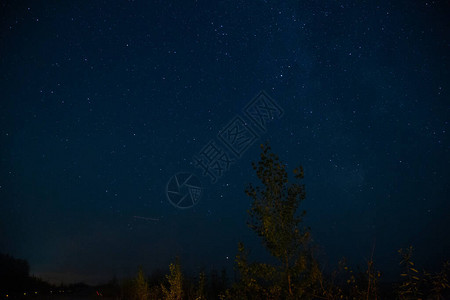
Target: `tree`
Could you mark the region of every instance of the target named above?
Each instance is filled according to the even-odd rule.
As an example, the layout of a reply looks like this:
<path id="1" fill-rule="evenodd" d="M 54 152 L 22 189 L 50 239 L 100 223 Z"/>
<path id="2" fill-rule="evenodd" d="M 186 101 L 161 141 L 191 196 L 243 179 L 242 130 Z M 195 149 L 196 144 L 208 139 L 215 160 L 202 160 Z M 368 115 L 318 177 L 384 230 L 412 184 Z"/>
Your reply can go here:
<path id="1" fill-rule="evenodd" d="M 400 263 L 404 268 L 404 272 L 400 276 L 407 279 L 399 286 L 398 291 L 399 297 L 401 300 L 412 299 L 416 299 L 421 298 L 422 294 L 420 288 L 421 280 L 419 272 L 416 268 L 412 260 L 411 261 L 413 249 L 411 245 L 407 250 L 401 249 L 397 252 L 401 255 L 402 259 Z"/>
<path id="2" fill-rule="evenodd" d="M 442 270 L 437 273 L 429 273 L 425 271 L 420 272 L 412 260 L 413 247 L 411 246 L 405 250 L 401 249 L 397 251 L 401 255 L 402 259 L 400 263 L 404 268 L 404 270 L 401 276 L 404 280 L 398 287 L 398 296 L 400 300 L 416 299 L 420 299 L 423 295 L 427 295 L 431 299 L 447 299 L 450 295 L 450 285 L 448 279 L 450 275 L 450 262 L 448 261 L 444 262 Z"/>
<path id="3" fill-rule="evenodd" d="M 30 279 L 29 274 L 30 267 L 28 261 L 21 259 L 15 258 L 11 255 L 5 254 L 0 253 L 0 290 L 13 291 L 22 291 L 28 287 Z"/>
<path id="4" fill-rule="evenodd" d="M 286 167 L 271 150 L 270 145 L 261 145 L 262 152 L 259 163 L 251 163 L 262 186 L 254 186 L 250 183 L 245 192 L 252 200 L 252 205 L 248 212 L 250 217 L 248 223 L 249 227 L 257 233 L 266 249 L 278 261 L 276 265 L 256 263 L 248 264 L 243 244 L 239 245 L 239 254 L 237 258 L 237 263 L 242 282 L 251 294 L 260 293 L 266 298 L 270 294 L 277 294 L 276 298 L 295 298 L 305 294 L 307 290 L 312 284 L 313 272 L 313 258 L 309 247 L 310 235 L 309 228 L 301 226 L 305 211 L 298 215 L 297 211 L 301 201 L 305 199 L 305 190 L 304 185 L 299 183 L 304 175 L 302 166 L 293 170 L 295 182 L 290 184 Z"/>
<path id="5" fill-rule="evenodd" d="M 181 270 L 181 266 L 178 257 L 175 263 L 171 263 L 169 267 L 171 273 L 165 276 L 168 282 L 169 286 L 167 289 L 162 283 L 161 286 L 165 299 L 170 300 L 179 300 L 183 299 L 183 275 Z"/>
<path id="6" fill-rule="evenodd" d="M 140 267 L 137 275 L 133 283 L 133 293 L 134 299 L 139 300 L 147 300 L 149 296 L 149 288 L 148 283 L 143 272 L 142 267 Z"/>
<path id="7" fill-rule="evenodd" d="M 205 300 L 206 298 L 206 276 L 204 272 L 200 272 L 199 276 L 198 285 L 195 297 L 196 300 Z"/>

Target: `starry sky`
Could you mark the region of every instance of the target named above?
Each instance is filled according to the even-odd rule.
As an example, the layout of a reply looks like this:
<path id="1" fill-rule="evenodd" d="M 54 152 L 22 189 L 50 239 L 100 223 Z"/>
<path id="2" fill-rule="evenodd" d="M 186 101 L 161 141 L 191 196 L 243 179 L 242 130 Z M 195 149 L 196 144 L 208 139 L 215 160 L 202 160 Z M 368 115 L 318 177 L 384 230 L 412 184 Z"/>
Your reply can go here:
<path id="1" fill-rule="evenodd" d="M 374 260 L 387 277 L 396 272 L 398 248 L 415 246 L 417 262 L 430 270 L 449 257 L 450 200 L 449 105 L 450 12 L 443 1 L 267 1 L 159 1 L 1 1 L 0 19 L 0 251 L 30 261 L 31 273 L 51 281 L 94 283 L 135 273 L 140 264 L 148 273 L 157 268 L 165 270 L 178 254 L 185 269 L 194 271 L 211 267 L 232 269 L 238 241 L 244 241 L 255 259 L 264 255 L 256 235 L 245 225 L 250 201 L 244 192 L 246 184 L 257 179 L 250 165 L 259 158 L 259 144 L 267 141 L 290 169 L 302 164 L 305 171 L 306 199 L 302 204 L 323 264 L 332 267 L 343 255 L 356 264 L 364 264 L 375 244 Z M 201 193 L 192 207 L 179 210 L 168 199 L 169 180 L 175 175 L 192 174 Z M 254 133 L 252 142 L 238 155 L 226 148 L 219 136 L 237 120 Z M 195 161 L 210 145 L 233 160 L 214 182 Z M 244 110 L 261 96 L 281 112 L 267 119 L 264 129 L 256 128 Z"/>

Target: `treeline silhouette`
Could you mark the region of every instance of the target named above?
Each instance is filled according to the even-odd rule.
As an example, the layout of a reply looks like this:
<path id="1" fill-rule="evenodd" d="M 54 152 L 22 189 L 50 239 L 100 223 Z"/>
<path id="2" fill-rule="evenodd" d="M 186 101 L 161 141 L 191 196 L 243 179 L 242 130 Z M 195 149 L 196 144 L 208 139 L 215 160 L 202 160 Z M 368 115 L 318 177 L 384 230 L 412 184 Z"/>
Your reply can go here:
<path id="1" fill-rule="evenodd" d="M 301 203 L 305 198 L 305 187 L 301 182 L 305 174 L 301 166 L 293 170 L 293 178 L 288 177 L 287 168 L 271 150 L 270 145 L 261 145 L 261 152 L 259 162 L 251 164 L 259 181 L 258 185 L 249 184 L 245 192 L 252 201 L 249 211 L 248 226 L 260 237 L 262 245 L 273 258 L 271 262 L 251 261 L 248 250 L 242 242 L 238 244 L 238 251 L 235 261 L 236 278 L 231 283 L 224 272 L 220 281 L 216 275 L 208 276 L 204 273 L 198 274 L 197 278 L 185 278 L 179 260 L 169 265 L 169 273 L 163 281 L 160 276 L 158 281 L 147 279 L 141 268 L 135 278 L 126 282 L 122 287 L 120 299 L 136 299 L 140 300 L 157 299 L 189 300 L 218 299 L 378 299 L 450 299 L 449 280 L 450 262 L 444 262 L 441 272 L 431 273 L 419 270 L 412 260 L 412 247 L 399 250 L 400 265 L 404 268 L 397 283 L 383 283 L 373 260 L 373 254 L 362 271 L 355 271 L 343 260 L 339 262 L 338 269 L 328 274 L 323 272 L 319 262 L 316 258 L 315 246 L 312 242 L 310 229 L 303 224 L 304 211 L 298 212 Z"/>
<path id="2" fill-rule="evenodd" d="M 377 270 L 372 254 L 363 270 L 354 271 L 344 259 L 340 261 L 336 270 L 329 272 L 324 272 L 316 256 L 315 246 L 312 241 L 310 229 L 302 224 L 305 211 L 297 213 L 301 203 L 305 198 L 305 186 L 301 184 L 304 174 L 301 166 L 293 170 L 293 178 L 288 177 L 287 168 L 271 150 L 270 145 L 261 145 L 260 161 L 252 164 L 260 183 L 256 186 L 249 184 L 245 191 L 252 201 L 249 213 L 248 226 L 261 238 L 261 244 L 272 257 L 271 261 L 253 261 L 245 245 L 241 241 L 237 246 L 237 254 L 235 260 L 235 273 L 231 281 L 224 269 L 220 272 L 215 270 L 201 272 L 193 276 L 183 272 L 179 258 L 169 265 L 168 271 L 157 270 L 148 277 L 140 267 L 134 278 L 119 280 L 115 278 L 106 284 L 94 287 L 89 287 L 85 285 L 71 286 L 69 290 L 105 298 L 121 300 L 145 300 L 156 299 L 179 300 L 232 299 L 348 299 L 393 299 L 403 300 L 412 299 L 450 299 L 450 262 L 445 262 L 439 272 L 430 273 L 420 269 L 414 264 L 412 247 L 399 250 L 399 263 L 403 269 L 397 282 L 390 283 L 382 281 L 381 271 Z M 28 277 L 29 268 L 26 261 L 14 259 L 9 256 L 1 256 L 6 266 L 2 274 L 0 290 L 27 288 L 27 284 L 34 280 L 45 286 L 44 282 Z M 3 282 L 6 274 L 10 274 L 9 279 Z"/>
<path id="3" fill-rule="evenodd" d="M 30 268 L 28 262 L 22 259 L 17 259 L 10 255 L 0 253 L 0 298 L 16 298 L 20 296 L 35 295 L 41 292 L 46 292 L 52 290 L 52 285 L 36 277 L 28 275 Z"/>

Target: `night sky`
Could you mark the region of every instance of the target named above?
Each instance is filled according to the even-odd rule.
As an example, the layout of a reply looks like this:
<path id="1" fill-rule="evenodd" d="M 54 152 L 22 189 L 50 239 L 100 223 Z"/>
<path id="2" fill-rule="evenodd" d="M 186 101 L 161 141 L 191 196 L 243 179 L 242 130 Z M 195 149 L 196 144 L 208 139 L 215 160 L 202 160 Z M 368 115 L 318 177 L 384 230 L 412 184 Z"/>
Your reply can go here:
<path id="1" fill-rule="evenodd" d="M 239 240 L 252 250 L 253 258 L 262 257 L 261 243 L 246 224 L 250 199 L 243 193 L 248 182 L 257 182 L 250 162 L 259 160 L 260 144 L 269 141 L 273 150 L 291 170 L 301 164 L 305 171 L 306 199 L 301 206 L 307 213 L 304 224 L 310 227 L 323 264 L 332 268 L 343 255 L 362 267 L 374 248 L 375 265 L 388 277 L 398 270 L 398 249 L 414 245 L 417 263 L 428 269 L 437 268 L 450 252 L 450 143 L 449 139 L 450 39 L 450 11 L 442 1 L 240 1 L 40 1 L 1 1 L 0 16 L 0 251 L 29 261 L 32 274 L 54 282 L 83 281 L 93 283 L 134 274 L 140 264 L 148 273 L 157 268 L 165 270 L 178 254 L 185 271 L 227 267 L 231 271 Z M 180 188 L 193 201 L 190 208 L 178 209 L 169 201 L 170 179 L 175 175 L 192 174 L 193 186 Z M 216 157 L 229 157 L 231 162 L 215 180 L 196 163 L 218 148 Z M 220 139 L 236 125 L 247 133 L 237 154 Z M 246 113 L 261 102 L 279 110 L 262 110 L 265 125 L 260 127 Z"/>

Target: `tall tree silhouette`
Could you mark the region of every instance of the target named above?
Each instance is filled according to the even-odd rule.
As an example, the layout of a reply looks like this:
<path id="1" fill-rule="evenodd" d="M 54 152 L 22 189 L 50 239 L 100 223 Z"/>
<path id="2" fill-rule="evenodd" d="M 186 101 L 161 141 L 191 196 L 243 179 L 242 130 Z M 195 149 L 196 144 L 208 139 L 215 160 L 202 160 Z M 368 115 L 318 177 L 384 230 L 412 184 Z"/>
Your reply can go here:
<path id="1" fill-rule="evenodd" d="M 170 274 L 166 275 L 166 278 L 168 283 L 168 287 L 162 284 L 161 285 L 162 290 L 166 300 L 179 300 L 183 299 L 184 295 L 183 286 L 183 276 L 180 263 L 178 257 L 175 263 L 171 263 L 169 267 L 170 271 Z"/>
<path id="2" fill-rule="evenodd" d="M 266 297 L 294 298 L 305 294 L 308 288 L 312 283 L 314 263 L 309 247 L 310 235 L 309 228 L 302 225 L 303 218 L 305 211 L 299 214 L 297 212 L 300 204 L 305 198 L 305 187 L 300 182 L 304 175 L 303 170 L 301 166 L 293 170 L 294 176 L 294 182 L 290 184 L 286 167 L 271 150 L 270 145 L 261 145 L 262 152 L 259 162 L 252 165 L 262 186 L 255 186 L 250 183 L 245 192 L 252 200 L 252 205 L 248 212 L 250 217 L 248 223 L 249 227 L 255 231 L 261 239 L 264 246 L 271 255 L 277 260 L 277 264 L 269 264 L 257 263 L 249 264 L 246 251 L 243 244 L 239 244 L 239 254 L 237 258 L 237 264 L 242 278 L 242 287 L 248 289 L 247 294 L 261 293 Z"/>
<path id="3" fill-rule="evenodd" d="M 149 288 L 147 280 L 143 271 L 142 267 L 140 267 L 137 275 L 133 282 L 134 286 L 134 299 L 139 300 L 147 300 L 149 297 Z"/>
<path id="4" fill-rule="evenodd" d="M 7 254 L 0 253 L 0 289 L 9 291 L 16 290 L 21 290 L 26 288 L 29 283 L 29 271 L 30 269 L 29 264 L 26 260 L 15 258 Z"/>

